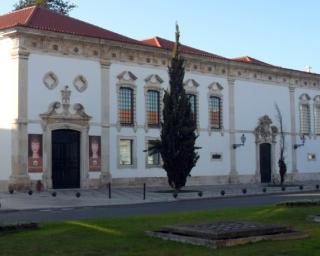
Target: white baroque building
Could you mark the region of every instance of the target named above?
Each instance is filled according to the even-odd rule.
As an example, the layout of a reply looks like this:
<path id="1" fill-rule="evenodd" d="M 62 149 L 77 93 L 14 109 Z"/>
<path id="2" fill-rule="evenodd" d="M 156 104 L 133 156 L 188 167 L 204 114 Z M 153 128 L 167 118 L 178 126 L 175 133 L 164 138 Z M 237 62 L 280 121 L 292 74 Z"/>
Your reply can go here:
<path id="1" fill-rule="evenodd" d="M 157 37 L 142 41 L 137 41 L 69 17 L 60 15 L 38 7 L 32 7 L 0 16 L 0 188 L 7 191 L 9 184 L 18 190 L 41 184 L 46 188 L 82 188 L 103 186 L 109 182 L 119 185 L 137 185 L 145 182 L 149 185 L 166 184 L 166 173 L 161 168 L 160 156 L 150 156 L 142 151 L 147 148 L 148 140 L 159 139 L 163 90 L 168 88 L 167 67 L 170 61 L 173 42 Z M 194 184 L 250 183 L 271 182 L 278 177 L 279 141 L 279 126 L 276 116 L 275 103 L 279 106 L 283 116 L 286 144 L 287 180 L 319 180 L 320 162 L 318 152 L 320 145 L 320 75 L 274 66 L 249 57 L 230 59 L 182 45 L 182 52 L 186 60 L 185 89 L 189 95 L 197 125 L 200 158 L 188 182 Z M 243 133 L 246 140 L 243 146 L 233 146 L 240 143 Z M 305 139 L 304 146 L 301 140 L 301 134 Z"/>

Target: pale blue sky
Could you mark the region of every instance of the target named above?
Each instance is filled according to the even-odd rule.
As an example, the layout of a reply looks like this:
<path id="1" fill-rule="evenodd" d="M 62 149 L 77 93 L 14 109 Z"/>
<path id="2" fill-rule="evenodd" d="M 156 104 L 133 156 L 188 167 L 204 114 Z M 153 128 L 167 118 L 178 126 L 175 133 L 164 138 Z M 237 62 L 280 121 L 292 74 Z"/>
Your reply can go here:
<path id="1" fill-rule="evenodd" d="M 248 55 L 272 64 L 301 70 L 305 70 L 307 65 L 312 66 L 312 72 L 320 73 L 320 1 L 313 0 L 193 0 L 73 0 L 79 7 L 71 12 L 70 16 L 89 22 L 113 31 L 137 39 L 142 39 L 157 35 L 172 40 L 174 39 L 175 21 L 179 21 L 182 43 L 226 57 L 233 57 Z M 0 13 L 5 13 L 11 10 L 13 5 L 17 0 L 1 0 Z"/>

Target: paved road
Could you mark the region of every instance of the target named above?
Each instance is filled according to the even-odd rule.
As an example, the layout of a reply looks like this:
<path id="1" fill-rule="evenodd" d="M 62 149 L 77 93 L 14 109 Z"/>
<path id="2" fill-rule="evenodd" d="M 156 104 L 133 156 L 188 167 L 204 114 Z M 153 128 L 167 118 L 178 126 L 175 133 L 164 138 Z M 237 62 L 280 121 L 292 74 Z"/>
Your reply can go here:
<path id="1" fill-rule="evenodd" d="M 42 209 L 18 211 L 4 211 L 0 213 L 0 222 L 8 223 L 21 222 L 32 222 L 54 221 L 78 219 L 82 219 L 102 217 L 128 216 L 137 215 L 146 215 L 175 212 L 201 210 L 205 210 L 232 207 L 260 206 L 288 200 L 306 199 L 320 199 L 320 192 L 310 192 L 308 193 L 299 193 L 293 194 L 248 196 L 225 198 L 212 198 L 188 200 L 179 200 L 171 202 L 148 203 L 142 204 L 120 205 L 96 207 L 63 208 L 53 209 Z"/>

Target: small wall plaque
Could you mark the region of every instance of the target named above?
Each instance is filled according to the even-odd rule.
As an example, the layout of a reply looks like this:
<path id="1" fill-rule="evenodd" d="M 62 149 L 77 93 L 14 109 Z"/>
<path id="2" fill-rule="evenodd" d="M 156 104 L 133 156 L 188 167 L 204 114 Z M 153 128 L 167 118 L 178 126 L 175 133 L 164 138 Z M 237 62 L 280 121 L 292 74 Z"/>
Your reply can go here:
<path id="1" fill-rule="evenodd" d="M 308 160 L 311 161 L 315 161 L 316 159 L 316 154 L 314 153 L 308 153 Z"/>
<path id="2" fill-rule="evenodd" d="M 219 161 L 222 160 L 222 153 L 212 153 L 211 156 L 211 160 L 215 161 Z"/>

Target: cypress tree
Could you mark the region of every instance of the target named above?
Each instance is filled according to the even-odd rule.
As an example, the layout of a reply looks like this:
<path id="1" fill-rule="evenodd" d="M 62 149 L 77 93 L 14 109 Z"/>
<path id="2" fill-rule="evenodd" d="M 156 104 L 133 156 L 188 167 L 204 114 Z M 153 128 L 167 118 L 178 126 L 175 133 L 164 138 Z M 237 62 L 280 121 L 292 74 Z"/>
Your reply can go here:
<path id="1" fill-rule="evenodd" d="M 191 109 L 191 105 L 183 87 L 183 83 L 185 71 L 185 61 L 180 52 L 180 41 L 179 43 L 180 34 L 178 25 L 176 25 L 176 39 L 171 60 L 171 64 L 168 68 L 169 80 L 170 85 L 169 90 L 166 90 L 164 96 L 163 122 L 161 124 L 161 130 L 160 141 L 152 141 L 148 149 L 149 154 L 160 153 L 163 161 L 163 169 L 166 171 L 169 185 L 178 192 L 186 184 L 187 178 L 199 158 L 195 144 L 197 137 L 196 132 L 196 121 Z"/>

